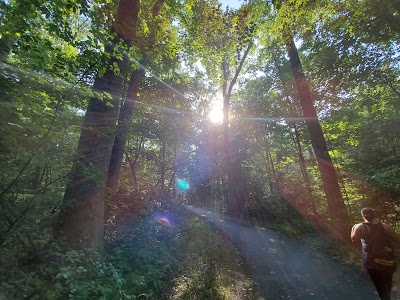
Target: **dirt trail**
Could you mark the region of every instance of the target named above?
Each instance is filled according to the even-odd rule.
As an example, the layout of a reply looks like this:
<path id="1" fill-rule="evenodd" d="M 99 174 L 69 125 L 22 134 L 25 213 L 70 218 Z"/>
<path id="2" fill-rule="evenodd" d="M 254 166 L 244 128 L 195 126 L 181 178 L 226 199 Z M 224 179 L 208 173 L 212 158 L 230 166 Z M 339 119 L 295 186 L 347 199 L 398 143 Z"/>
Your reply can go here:
<path id="1" fill-rule="evenodd" d="M 198 208 L 187 206 L 187 209 L 204 218 L 224 231 L 243 255 L 252 270 L 253 278 L 259 286 L 260 296 L 264 299 L 274 300 L 279 299 L 314 299 L 355 300 L 359 299 L 368 300 L 374 300 L 379 299 L 371 282 L 365 275 L 347 266 L 341 264 L 328 256 L 314 250 L 298 241 L 276 232 L 256 226 L 244 224 L 236 221 L 232 218 Z"/>

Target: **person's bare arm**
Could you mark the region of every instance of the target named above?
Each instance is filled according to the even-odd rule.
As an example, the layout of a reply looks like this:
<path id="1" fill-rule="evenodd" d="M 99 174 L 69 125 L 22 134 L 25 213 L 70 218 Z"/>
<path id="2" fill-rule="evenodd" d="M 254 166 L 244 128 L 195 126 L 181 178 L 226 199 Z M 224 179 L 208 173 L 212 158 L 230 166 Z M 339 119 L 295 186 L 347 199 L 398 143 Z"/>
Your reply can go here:
<path id="1" fill-rule="evenodd" d="M 386 234 L 389 236 L 390 240 L 400 245 L 400 235 L 396 233 L 392 227 L 386 224 L 383 224 Z"/>
<path id="2" fill-rule="evenodd" d="M 352 242 L 360 241 L 361 236 L 361 232 L 363 225 L 361 224 L 358 224 L 354 225 L 351 231 L 351 238 Z"/>

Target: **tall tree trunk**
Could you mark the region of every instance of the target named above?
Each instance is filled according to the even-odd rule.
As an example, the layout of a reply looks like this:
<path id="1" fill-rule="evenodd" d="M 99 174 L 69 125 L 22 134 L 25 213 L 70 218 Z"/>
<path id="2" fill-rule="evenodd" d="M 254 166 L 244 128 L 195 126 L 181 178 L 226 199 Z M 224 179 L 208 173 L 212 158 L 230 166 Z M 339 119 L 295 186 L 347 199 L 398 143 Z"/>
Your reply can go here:
<path id="1" fill-rule="evenodd" d="M 271 169 L 271 165 L 269 161 L 268 152 L 262 149 L 261 151 L 263 158 L 264 164 L 268 179 L 269 188 L 271 193 L 273 192 L 272 174 Z"/>
<path id="2" fill-rule="evenodd" d="M 316 208 L 314 199 L 313 195 L 310 181 L 306 167 L 305 161 L 302 148 L 301 146 L 299 134 L 296 124 L 293 124 L 294 133 L 293 138 L 297 148 L 299 160 L 299 163 L 303 179 L 306 185 L 306 189 L 308 196 L 308 197 L 307 201 L 310 206 L 311 210 L 314 215 L 316 215 Z"/>
<path id="3" fill-rule="evenodd" d="M 118 122 L 118 128 L 113 146 L 107 182 L 107 188 L 110 199 L 115 192 L 120 173 L 126 141 L 134 110 L 134 105 L 136 101 L 139 87 L 145 74 L 145 70 L 147 63 L 147 54 L 143 52 L 143 58 L 139 64 L 139 68 L 133 72 L 129 82 L 127 95 L 121 110 Z M 154 48 L 156 37 L 156 26 L 153 24 L 150 29 L 150 33 L 148 39 L 148 51 L 151 52 Z M 155 21 L 163 4 L 164 4 L 165 0 L 159 0 L 152 6 L 152 11 L 153 23 Z"/>
<path id="4" fill-rule="evenodd" d="M 270 167 L 271 173 L 271 181 L 274 180 L 275 185 L 276 185 L 278 181 L 277 179 L 277 175 L 273 159 L 272 158 L 271 150 L 269 145 L 268 145 L 267 141 L 265 142 L 266 146 L 265 150 L 268 163 Z M 272 188 L 271 191 L 272 193 Z"/>
<path id="5" fill-rule="evenodd" d="M 123 84 L 123 77 L 112 70 L 108 67 L 103 76 L 97 76 L 93 87 L 95 95 L 90 98 L 88 107 L 83 123 L 77 150 L 77 158 L 72 167 L 69 184 L 66 189 L 59 217 L 59 222 L 55 232 L 61 241 L 65 241 L 65 246 L 71 248 L 91 248 L 102 249 L 104 245 L 104 227 L 105 223 L 104 210 L 104 196 L 108 170 L 114 138 L 120 98 Z M 106 53 L 103 57 L 103 63 L 107 66 L 117 63 L 122 74 L 127 71 L 129 64 L 127 59 L 120 60 L 113 56 L 117 43 L 122 39 L 127 43 L 133 39 L 133 31 L 138 18 L 140 7 L 140 0 L 120 0 L 116 20 L 113 26 L 113 30 L 117 35 L 106 48 Z M 95 93 L 106 92 L 112 96 L 107 99 L 103 99 Z"/>
<path id="6" fill-rule="evenodd" d="M 132 177 L 133 181 L 132 183 L 134 191 L 136 194 L 138 191 L 138 182 L 136 172 L 136 165 L 139 158 L 141 154 L 141 150 L 144 146 L 144 134 L 142 134 L 139 141 L 138 140 L 137 149 L 133 160 L 131 160 L 127 152 L 125 152 L 126 158 L 130 167 L 132 173 Z"/>
<path id="7" fill-rule="evenodd" d="M 116 189 L 120 173 L 125 147 L 126 142 L 129 131 L 134 109 L 134 106 L 137 98 L 137 94 L 139 90 L 139 86 L 144 76 L 144 69 L 140 67 L 136 70 L 135 70 L 132 75 L 129 83 L 127 95 L 123 105 L 120 112 L 118 123 L 118 127 L 113 144 L 112 153 L 109 166 L 108 173 L 107 186 L 107 190 L 110 196 L 114 194 Z"/>
<path id="8" fill-rule="evenodd" d="M 126 152 L 125 151 L 125 155 L 129 166 L 132 174 L 132 186 L 135 193 L 137 193 L 138 189 L 138 183 L 136 174 L 136 170 L 135 165 L 136 167 L 137 158 L 136 158 L 133 160 L 131 160 L 128 153 Z"/>
<path id="9" fill-rule="evenodd" d="M 229 66 L 226 61 L 225 58 L 222 63 L 223 79 L 222 94 L 223 92 L 223 121 L 222 125 L 223 127 L 223 146 L 227 159 L 230 155 L 229 154 L 230 147 L 229 132 L 229 120 L 230 100 L 230 96 L 231 96 L 228 92 Z"/>
<path id="10" fill-rule="evenodd" d="M 176 190 L 176 180 L 177 164 L 176 159 L 177 161 L 177 144 L 176 140 L 175 140 L 173 152 L 173 170 L 172 177 L 173 191 L 173 199 L 176 200 L 177 193 Z"/>
<path id="11" fill-rule="evenodd" d="M 243 67 L 244 63 L 253 44 L 250 40 L 242 57 L 230 83 L 228 82 L 229 80 L 230 72 L 229 65 L 226 58 L 222 61 L 223 83 L 222 89 L 223 97 L 223 146 L 226 158 L 226 173 L 228 189 L 227 191 L 228 201 L 228 206 L 233 214 L 233 215 L 240 216 L 242 208 L 244 204 L 239 202 L 241 199 L 240 192 L 237 188 L 237 184 L 239 183 L 238 177 L 235 171 L 234 159 L 233 157 L 230 140 L 229 123 L 230 102 L 233 88 Z"/>
<path id="12" fill-rule="evenodd" d="M 161 144 L 160 151 L 160 177 L 161 175 L 160 184 L 160 192 L 159 192 L 161 200 L 164 196 L 165 192 L 165 174 L 166 170 L 165 163 L 166 145 L 164 138 L 160 139 Z"/>
<path id="13" fill-rule="evenodd" d="M 8 35 L 4 33 L 0 39 L 0 64 L 6 63 L 5 62 L 6 60 L 11 51 L 12 45 L 12 41 Z"/>
<path id="14" fill-rule="evenodd" d="M 312 212 L 316 215 L 316 210 L 314 201 L 312 198 L 312 191 L 310 182 L 306 167 L 305 161 L 300 141 L 299 132 L 296 123 L 293 123 L 294 137 L 292 133 L 293 140 L 296 146 L 298 152 L 299 162 L 300 167 L 303 179 L 306 185 L 307 192 L 310 198 L 309 203 L 311 207 Z M 292 102 L 288 93 L 288 88 L 284 79 L 285 78 L 280 67 L 278 62 L 276 58 L 274 58 L 274 62 L 277 69 L 279 77 L 283 87 L 285 97 L 289 105 L 290 111 L 292 117 L 297 117 L 297 113 L 295 112 L 295 108 Z"/>
<path id="15" fill-rule="evenodd" d="M 237 199 L 235 195 L 235 190 L 236 188 L 233 177 L 233 164 L 232 160 L 230 140 L 229 125 L 229 121 L 230 99 L 231 95 L 228 88 L 229 71 L 229 67 L 225 60 L 224 60 L 222 64 L 223 78 L 224 78 L 223 85 L 223 125 L 223 147 L 225 155 L 225 161 L 226 187 L 225 191 L 227 199 L 228 208 L 229 212 L 235 215 L 239 214 L 237 207 Z"/>
<path id="16" fill-rule="evenodd" d="M 315 153 L 322 180 L 324 191 L 327 199 L 329 212 L 333 228 L 344 238 L 347 236 L 350 225 L 348 214 L 340 189 L 336 173 L 330 156 L 328 152 L 327 145 L 313 103 L 312 97 L 304 74 L 302 68 L 297 49 L 292 38 L 287 44 L 288 53 L 292 71 L 296 85 L 304 117 L 310 136 L 313 149 Z"/>
<path id="17" fill-rule="evenodd" d="M 97 91 L 102 91 L 110 93 L 114 97 L 106 101 L 102 100 L 97 97 L 92 97 L 89 102 L 89 106 L 86 113 L 77 150 L 78 158 L 73 166 L 71 178 L 65 192 L 62 210 L 60 215 L 61 231 L 71 246 L 81 248 L 92 247 L 101 249 L 103 247 L 104 227 L 104 189 L 111 153 L 112 141 L 113 141 L 118 110 L 119 94 L 122 88 L 122 78 L 115 75 L 113 71 L 107 70 L 103 77 L 97 77 L 93 88 Z M 107 51 L 111 53 L 113 47 Z M 111 103 L 113 107 L 109 106 L 107 102 Z"/>

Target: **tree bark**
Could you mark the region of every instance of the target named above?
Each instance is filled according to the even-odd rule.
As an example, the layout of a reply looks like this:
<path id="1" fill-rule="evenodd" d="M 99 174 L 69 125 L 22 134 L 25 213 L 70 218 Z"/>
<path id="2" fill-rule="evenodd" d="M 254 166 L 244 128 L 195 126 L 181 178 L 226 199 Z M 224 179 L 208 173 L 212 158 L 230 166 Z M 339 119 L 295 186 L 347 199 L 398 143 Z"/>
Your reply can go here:
<path id="1" fill-rule="evenodd" d="M 106 92 L 114 96 L 105 100 L 95 96 L 90 98 L 88 108 L 85 116 L 77 150 L 78 157 L 73 166 L 69 183 L 66 189 L 60 215 L 60 221 L 58 235 L 65 238 L 69 248 L 92 248 L 103 249 L 104 235 L 104 193 L 115 130 L 119 104 L 123 81 L 122 77 L 117 75 L 111 70 L 107 70 L 103 76 L 96 78 L 93 88 L 95 92 Z M 115 39 L 112 44 L 107 47 L 106 51 L 112 54 L 117 41 Z M 110 65 L 114 62 L 121 63 L 116 59 L 111 57 Z"/>
<path id="2" fill-rule="evenodd" d="M 161 200 L 164 197 L 165 193 L 165 176 L 166 168 L 165 163 L 166 145 L 164 138 L 161 138 L 160 141 L 161 145 L 160 150 L 160 177 L 161 175 L 160 184 L 160 192 L 159 192 Z"/>
<path id="3" fill-rule="evenodd" d="M 118 122 L 118 127 L 113 146 L 110 164 L 109 168 L 107 184 L 108 195 L 110 199 L 115 192 L 117 185 L 120 173 L 127 136 L 129 132 L 129 129 L 134 110 L 134 105 L 136 101 L 140 84 L 144 76 L 147 63 L 147 55 L 144 51 L 143 58 L 139 63 L 139 68 L 132 73 L 128 87 L 127 95 L 121 110 Z M 156 37 L 156 26 L 151 26 L 148 41 L 148 51 L 152 51 L 154 48 Z M 153 21 L 155 21 L 163 4 L 164 4 L 165 0 L 157 0 L 152 8 L 152 13 Z M 130 43 L 134 36 L 134 32 L 125 30 L 125 39 L 129 39 L 127 43 Z M 129 19 L 126 15 L 126 11 L 120 9 L 118 12 L 121 19 L 127 20 L 126 24 L 129 24 Z M 125 28 L 125 27 L 118 23 L 119 27 Z"/>
<path id="4" fill-rule="evenodd" d="M 144 69 L 140 67 L 136 70 L 135 70 L 132 75 L 130 79 L 127 95 L 123 105 L 120 112 L 118 123 L 118 129 L 116 133 L 113 145 L 111 157 L 108 171 L 107 190 L 110 196 L 111 197 L 115 192 L 117 185 L 120 173 L 125 147 L 126 142 L 129 131 L 135 103 L 137 98 L 137 94 L 139 90 L 139 86 L 144 76 Z"/>
<path id="5" fill-rule="evenodd" d="M 306 165 L 300 141 L 299 133 L 296 124 L 293 124 L 294 133 L 293 135 L 293 139 L 296 145 L 298 153 L 299 161 L 299 163 L 302 175 L 306 185 L 306 190 L 308 194 L 308 201 L 307 201 L 310 206 L 311 210 L 311 211 L 315 216 L 317 213 L 315 203 L 313 195 L 310 181 L 306 167 Z"/>
<path id="6" fill-rule="evenodd" d="M 125 155 L 129 166 L 132 174 L 132 186 L 135 193 L 137 193 L 138 189 L 138 183 L 136 174 L 136 170 L 135 168 L 137 160 L 135 159 L 132 161 L 130 158 L 128 153 L 126 152 L 125 151 Z"/>
<path id="7" fill-rule="evenodd" d="M 105 189 L 113 142 L 115 135 L 116 123 L 124 77 L 107 68 L 103 76 L 97 75 L 93 88 L 95 95 L 90 98 L 88 108 L 83 122 L 82 129 L 77 149 L 77 158 L 74 163 L 71 171 L 69 183 L 66 189 L 55 234 L 66 248 L 93 248 L 102 250 L 104 246 L 104 232 L 105 220 L 104 209 Z M 140 0 L 120 0 L 117 16 L 113 26 L 113 32 L 117 35 L 105 49 L 106 54 L 102 59 L 104 65 L 110 66 L 116 63 L 119 67 L 121 75 L 128 70 L 129 64 L 128 59 L 119 60 L 113 54 L 117 48 L 117 44 L 122 39 L 129 44 L 134 37 L 131 30 L 127 30 L 131 25 L 135 28 L 140 8 Z M 105 99 L 98 94 L 104 92 L 112 96 Z M 130 18 L 126 17 L 128 12 Z"/>
<path id="8" fill-rule="evenodd" d="M 327 199 L 329 212 L 333 229 L 344 238 L 348 235 L 350 224 L 347 211 L 338 182 L 337 176 L 330 156 L 328 152 L 327 145 L 320 125 L 306 78 L 303 71 L 298 52 L 292 38 L 287 44 L 288 53 L 292 71 L 297 89 L 301 106 L 305 120 L 310 136 L 313 149 L 315 153 L 322 180 L 324 191 Z"/>
<path id="9" fill-rule="evenodd" d="M 271 165 L 269 161 L 268 151 L 266 150 L 264 151 L 263 147 L 261 150 L 262 157 L 263 155 L 264 166 L 267 174 L 269 189 L 272 194 L 273 191 L 272 175 L 271 168 L 270 164 Z"/>
<path id="10" fill-rule="evenodd" d="M 177 141 L 175 140 L 173 151 L 173 170 L 171 180 L 172 180 L 173 188 L 173 199 L 176 200 L 177 193 L 176 190 L 176 180 L 177 164 L 176 159 L 177 161 Z"/>
<path id="11" fill-rule="evenodd" d="M 4 64 L 7 59 L 7 58 L 11 51 L 12 45 L 12 41 L 8 35 L 6 34 L 4 34 L 0 39 L 0 64 Z"/>
<path id="12" fill-rule="evenodd" d="M 142 134 L 139 141 L 137 146 L 137 150 L 134 156 L 134 158 L 135 159 L 131 160 L 128 153 L 126 151 L 125 154 L 126 158 L 129 165 L 132 173 L 132 177 L 133 181 L 132 183 L 134 191 L 136 194 L 138 191 L 138 182 L 136 172 L 136 165 L 140 155 L 141 155 L 141 150 L 144 146 L 144 134 Z"/>
<path id="13" fill-rule="evenodd" d="M 249 42 L 230 83 L 228 83 L 230 74 L 229 65 L 226 58 L 222 61 L 223 83 L 222 89 L 223 97 L 223 146 L 226 158 L 226 169 L 225 167 L 228 187 L 227 193 L 228 199 L 228 206 L 230 209 L 232 214 L 239 217 L 245 204 L 240 202 L 241 200 L 240 191 L 236 188 L 240 180 L 239 177 L 235 171 L 235 163 L 231 147 L 230 138 L 229 121 L 230 101 L 233 88 L 243 67 L 245 61 L 253 44 L 252 42 Z"/>

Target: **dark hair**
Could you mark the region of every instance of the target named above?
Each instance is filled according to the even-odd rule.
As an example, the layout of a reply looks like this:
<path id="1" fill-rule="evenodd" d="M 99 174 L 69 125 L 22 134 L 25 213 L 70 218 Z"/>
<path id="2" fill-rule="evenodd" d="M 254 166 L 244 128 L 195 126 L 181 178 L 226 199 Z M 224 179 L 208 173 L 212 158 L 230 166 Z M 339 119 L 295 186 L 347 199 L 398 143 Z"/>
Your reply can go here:
<path id="1" fill-rule="evenodd" d="M 362 216 L 366 219 L 371 222 L 372 221 L 375 219 L 375 213 L 373 209 L 369 208 L 363 208 L 361 211 Z"/>

